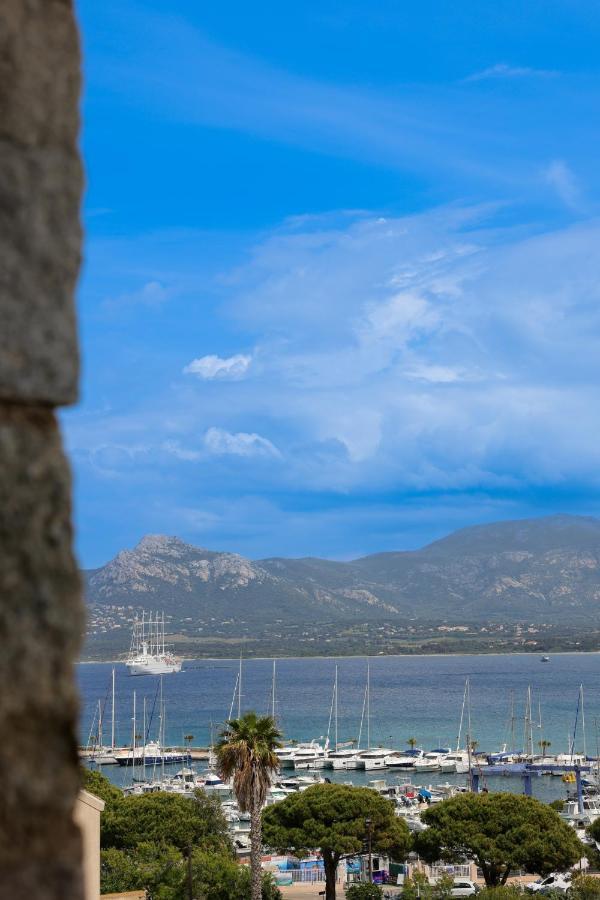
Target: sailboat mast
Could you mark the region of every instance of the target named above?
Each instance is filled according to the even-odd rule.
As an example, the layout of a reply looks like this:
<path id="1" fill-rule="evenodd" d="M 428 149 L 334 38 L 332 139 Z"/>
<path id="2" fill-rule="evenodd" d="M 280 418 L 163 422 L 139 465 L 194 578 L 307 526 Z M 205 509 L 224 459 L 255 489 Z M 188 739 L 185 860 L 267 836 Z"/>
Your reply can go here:
<path id="1" fill-rule="evenodd" d="M 133 715 L 132 719 L 133 723 L 132 744 L 132 780 L 135 780 L 135 773 L 136 751 L 136 690 L 133 693 Z"/>
<path id="2" fill-rule="evenodd" d="M 515 713 L 514 694 L 514 690 L 511 690 L 510 694 L 511 704 L 510 722 L 511 744 L 511 753 L 515 753 Z"/>
<path id="3" fill-rule="evenodd" d="M 468 765 L 468 786 L 469 790 L 473 791 L 472 759 L 472 749 L 471 726 L 471 714 L 470 691 L 470 681 L 467 677 L 465 689 L 467 704 L 467 743 Z"/>
<path id="4" fill-rule="evenodd" d="M 467 695 L 467 681 L 466 679 L 463 695 L 463 699 L 457 739 L 457 745 L 456 747 L 457 753 L 460 749 L 460 745 L 462 733 L 464 714 L 465 710 L 465 706 Z"/>
<path id="5" fill-rule="evenodd" d="M 103 748 L 103 734 L 102 711 L 102 707 L 101 700 L 98 700 L 98 744 L 99 748 Z"/>
<path id="6" fill-rule="evenodd" d="M 276 659 L 273 660 L 272 683 L 271 711 L 272 718 L 275 722 L 276 715 Z"/>
<path id="7" fill-rule="evenodd" d="M 336 663 L 335 670 L 335 748 L 337 752 L 338 746 L 338 666 Z"/>
<path id="8" fill-rule="evenodd" d="M 585 721 L 584 708 L 584 693 L 583 684 L 580 684 L 580 701 L 581 715 L 583 738 L 583 750 L 584 760 L 587 756 L 586 737 Z"/>
<path id="9" fill-rule="evenodd" d="M 528 688 L 528 703 L 529 717 L 528 721 L 529 729 L 529 753 L 530 757 L 533 757 L 533 727 L 532 710 L 532 706 L 531 685 Z"/>
<path id="10" fill-rule="evenodd" d="M 371 748 L 370 721 L 370 664 L 368 661 L 367 666 L 367 749 Z"/>
<path id="11" fill-rule="evenodd" d="M 114 750 L 115 746 L 115 669 L 113 666 L 112 673 L 112 694 L 111 717 L 111 749 Z"/>
<path id="12" fill-rule="evenodd" d="M 367 686 L 365 686 L 365 690 L 363 700 L 358 738 L 356 750 L 360 750 L 361 740 L 363 728 L 367 698 Z"/>
<path id="13" fill-rule="evenodd" d="M 235 704 L 235 700 L 238 688 L 239 680 L 239 672 L 237 673 L 235 683 L 229 713 L 228 720 L 231 720 L 233 715 L 233 709 Z"/>
<path id="14" fill-rule="evenodd" d="M 239 671 L 238 688 L 238 719 L 242 718 L 241 717 L 241 711 L 242 689 L 242 652 L 240 651 Z"/>
<path id="15" fill-rule="evenodd" d="M 142 749 L 142 760 L 143 772 L 145 775 L 145 762 L 146 742 L 147 738 L 146 731 L 146 696 L 143 699 L 143 725 L 142 738 L 143 742 Z"/>

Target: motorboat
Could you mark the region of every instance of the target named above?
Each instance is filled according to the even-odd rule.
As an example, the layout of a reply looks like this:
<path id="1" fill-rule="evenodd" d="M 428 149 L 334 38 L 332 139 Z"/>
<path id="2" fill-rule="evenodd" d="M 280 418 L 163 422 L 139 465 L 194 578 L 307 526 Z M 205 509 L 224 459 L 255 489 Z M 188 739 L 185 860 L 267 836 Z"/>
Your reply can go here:
<path id="1" fill-rule="evenodd" d="M 314 762 L 325 757 L 325 750 L 321 744 L 313 740 L 313 741 L 287 745 L 277 749 L 275 751 L 279 761 L 280 768 L 302 768 L 304 764 Z"/>
<path id="2" fill-rule="evenodd" d="M 415 761 L 414 768 L 416 772 L 437 771 L 441 770 L 442 764 L 450 753 L 449 748 L 439 748 L 432 751 L 427 752 L 419 759 Z"/>
<path id="3" fill-rule="evenodd" d="M 344 767 L 343 762 L 357 755 L 356 749 L 352 747 L 346 747 L 342 748 L 339 748 L 328 753 L 323 759 L 322 767 L 337 769 L 343 769 Z"/>
<path id="4" fill-rule="evenodd" d="M 362 751 L 358 756 L 358 764 L 355 768 L 364 769 L 368 771 L 387 768 L 386 762 L 386 758 L 391 755 L 392 750 L 384 748 L 375 748 Z"/>
<path id="5" fill-rule="evenodd" d="M 393 751 L 386 759 L 386 765 L 390 768 L 396 768 L 407 769 L 414 768 L 416 762 L 424 756 L 424 750 L 416 748 L 406 751 Z"/>
<path id="6" fill-rule="evenodd" d="M 453 752 L 446 754 L 444 759 L 441 760 L 440 768 L 440 772 L 447 773 L 466 774 L 469 770 L 469 754 L 465 751 L 453 751 Z"/>

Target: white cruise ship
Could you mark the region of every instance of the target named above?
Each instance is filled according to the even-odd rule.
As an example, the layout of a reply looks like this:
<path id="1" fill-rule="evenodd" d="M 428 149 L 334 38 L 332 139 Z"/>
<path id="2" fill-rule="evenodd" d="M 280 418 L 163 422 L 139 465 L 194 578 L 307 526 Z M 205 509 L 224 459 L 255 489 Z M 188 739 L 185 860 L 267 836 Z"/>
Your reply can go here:
<path id="1" fill-rule="evenodd" d="M 181 670 L 182 660 L 165 648 L 165 627 L 164 612 L 160 618 L 156 613 L 154 619 L 151 612 L 147 620 L 143 612 L 141 620 L 134 620 L 132 639 L 129 655 L 126 662 L 127 669 L 130 675 L 160 675 L 176 673 Z"/>

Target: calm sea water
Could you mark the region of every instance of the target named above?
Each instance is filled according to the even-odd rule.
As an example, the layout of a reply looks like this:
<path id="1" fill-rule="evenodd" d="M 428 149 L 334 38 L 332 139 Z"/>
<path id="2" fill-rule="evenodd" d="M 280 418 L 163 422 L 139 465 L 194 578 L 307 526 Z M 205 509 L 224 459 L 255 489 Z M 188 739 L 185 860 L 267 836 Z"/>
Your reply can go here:
<path id="1" fill-rule="evenodd" d="M 411 657 L 379 657 L 370 659 L 370 720 L 371 744 L 400 748 L 413 736 L 423 748 L 456 745 L 466 677 L 470 679 L 472 735 L 483 751 L 495 751 L 515 740 L 516 749 L 523 748 L 523 722 L 527 689 L 531 686 L 535 745 L 541 738 L 551 741 L 551 752 L 566 752 L 575 724 L 580 684 L 584 687 L 584 718 L 588 754 L 597 752 L 597 718 L 600 724 L 600 654 L 556 654 L 546 664 L 536 655 L 506 655 Z M 366 683 L 367 659 L 355 658 L 277 659 L 276 712 L 286 739 L 306 740 L 325 737 L 328 730 L 336 665 L 338 669 L 338 733 L 340 741 L 358 738 Z M 193 745 L 208 746 L 212 727 L 216 731 L 229 715 L 239 667 L 239 660 L 187 661 L 181 673 L 162 678 L 166 709 L 166 736 L 169 743 L 182 745 L 184 735 L 193 734 Z M 150 736 L 155 735 L 158 727 L 158 705 L 155 700 L 160 679 L 153 677 L 130 678 L 124 665 L 116 664 L 116 718 L 118 743 L 131 743 L 133 695 L 136 691 L 139 733 L 145 697 L 148 722 L 152 717 Z M 99 699 L 105 708 L 105 739 L 110 739 L 110 685 L 112 664 L 81 664 L 76 668 L 82 697 L 81 740 L 86 744 Z M 248 660 L 243 663 L 242 710 L 271 711 L 272 660 Z M 560 779 L 543 778 L 535 792 L 541 795 L 560 793 Z M 358 783 L 378 776 L 378 772 L 359 775 L 356 771 L 341 776 Z M 576 749 L 583 749 L 584 733 L 580 711 L 577 724 Z M 366 746 L 366 727 L 363 723 L 362 746 Z M 428 775 L 420 778 L 434 783 L 436 778 Z M 500 779 L 504 788 L 514 779 Z M 107 774 L 114 774 L 115 767 L 107 767 Z M 511 722 L 511 704 L 515 706 Z"/>

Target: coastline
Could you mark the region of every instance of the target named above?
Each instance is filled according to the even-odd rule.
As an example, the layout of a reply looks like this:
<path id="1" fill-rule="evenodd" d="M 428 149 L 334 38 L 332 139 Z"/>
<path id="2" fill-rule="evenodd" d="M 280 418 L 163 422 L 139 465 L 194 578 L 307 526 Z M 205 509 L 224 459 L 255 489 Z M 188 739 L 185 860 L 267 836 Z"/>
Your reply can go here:
<path id="1" fill-rule="evenodd" d="M 527 656 L 531 657 L 542 656 L 561 656 L 574 655 L 578 656 L 591 655 L 600 655 L 600 650 L 561 650 L 551 651 L 535 650 L 531 651 L 515 650 L 508 650 L 503 652 L 485 651 L 438 653 L 396 653 L 366 654 L 362 653 L 297 655 L 288 654 L 276 656 L 251 656 L 243 657 L 244 662 L 281 660 L 288 659 L 296 660 L 311 659 L 321 660 L 328 659 L 342 660 L 347 659 L 408 658 L 476 657 Z M 184 663 L 205 661 L 210 662 L 226 661 L 239 663 L 239 656 L 218 656 L 214 657 L 200 656 L 181 657 Z M 92 660 L 84 659 L 79 659 L 75 665 L 90 665 L 125 664 L 125 658 L 119 659 Z"/>

